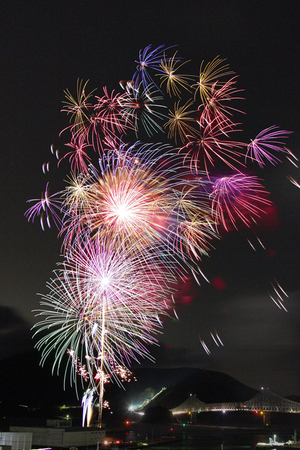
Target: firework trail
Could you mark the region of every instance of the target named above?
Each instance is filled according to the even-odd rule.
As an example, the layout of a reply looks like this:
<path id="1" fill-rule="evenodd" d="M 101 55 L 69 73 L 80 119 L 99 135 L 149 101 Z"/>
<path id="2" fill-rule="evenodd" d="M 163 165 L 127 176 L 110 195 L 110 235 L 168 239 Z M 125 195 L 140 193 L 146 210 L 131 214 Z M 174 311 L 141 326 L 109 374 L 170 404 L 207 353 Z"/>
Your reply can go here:
<path id="1" fill-rule="evenodd" d="M 298 188 L 300 188 L 300 183 L 292 177 L 290 176 L 288 176 L 288 178 L 291 182 L 293 185 L 294 185 Z"/>
<path id="2" fill-rule="evenodd" d="M 219 335 L 215 329 L 214 332 L 210 332 L 210 334 L 213 340 L 217 347 L 221 346 L 225 346 L 224 345 Z"/>
<path id="3" fill-rule="evenodd" d="M 273 292 L 269 292 L 269 296 L 279 309 L 283 309 L 286 312 L 288 312 L 287 308 L 284 305 L 284 297 L 288 297 L 287 293 L 284 290 L 274 277 L 274 281 L 271 284 Z"/>
<path id="4" fill-rule="evenodd" d="M 199 335 L 199 339 L 202 346 L 206 353 L 209 355 L 211 354 L 211 352 L 203 339 L 202 340 L 200 336 Z"/>

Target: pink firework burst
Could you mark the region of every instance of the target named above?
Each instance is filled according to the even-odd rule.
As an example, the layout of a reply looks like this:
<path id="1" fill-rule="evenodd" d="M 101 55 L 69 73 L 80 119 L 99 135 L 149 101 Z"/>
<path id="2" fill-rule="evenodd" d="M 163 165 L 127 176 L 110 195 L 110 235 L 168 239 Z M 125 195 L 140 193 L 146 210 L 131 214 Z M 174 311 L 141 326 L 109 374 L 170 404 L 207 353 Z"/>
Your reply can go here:
<path id="1" fill-rule="evenodd" d="M 107 87 L 103 87 L 104 96 L 100 97 L 96 97 L 97 102 L 94 109 L 102 131 L 105 136 L 109 135 L 114 137 L 124 133 L 129 129 L 135 129 L 131 121 L 127 119 L 125 120 L 124 116 L 122 112 L 122 99 L 125 94 L 115 94 L 113 89 L 110 95 L 109 95 Z"/>
<path id="2" fill-rule="evenodd" d="M 266 213 L 266 208 L 273 204 L 268 198 L 268 193 L 259 181 L 256 176 L 247 176 L 242 173 L 216 179 L 213 186 L 213 190 L 210 196 L 212 201 L 212 209 L 215 214 L 217 225 L 222 224 L 226 231 L 229 231 L 228 223 L 231 223 L 237 230 L 237 223 L 242 222 L 248 227 L 258 218 Z"/>
<path id="3" fill-rule="evenodd" d="M 214 167 L 217 161 L 224 163 L 232 169 L 237 171 L 236 164 L 243 165 L 241 158 L 243 155 L 239 149 L 244 147 L 244 143 L 228 139 L 229 135 L 233 130 L 231 124 L 228 124 L 226 119 L 224 119 L 221 124 L 218 117 L 218 120 L 214 119 L 212 123 L 209 123 L 202 127 L 200 123 L 200 137 L 187 136 L 190 140 L 187 144 L 180 148 L 179 152 L 186 151 L 184 162 L 189 155 L 190 159 L 190 169 L 198 173 L 199 170 L 204 170 L 210 179 L 209 170 L 209 165 Z"/>
<path id="4" fill-rule="evenodd" d="M 69 160 L 71 170 L 74 174 L 79 173 L 88 174 L 88 167 L 91 162 L 91 157 L 88 155 L 87 150 L 90 146 L 85 140 L 85 136 L 82 134 L 77 133 L 73 134 L 70 142 L 65 145 L 73 150 L 68 151 L 60 160 L 59 163 L 65 158 Z"/>
<path id="5" fill-rule="evenodd" d="M 244 90 L 235 88 L 237 80 L 237 76 L 229 80 L 218 89 L 217 88 L 218 84 L 217 82 L 212 85 L 211 92 L 205 104 L 201 104 L 198 109 L 202 112 L 199 121 L 202 126 L 212 123 L 215 120 L 221 127 L 225 125 L 233 128 L 236 126 L 231 118 L 234 112 L 244 113 L 242 111 L 232 106 L 232 101 L 244 99 L 238 95 L 236 95 Z"/>

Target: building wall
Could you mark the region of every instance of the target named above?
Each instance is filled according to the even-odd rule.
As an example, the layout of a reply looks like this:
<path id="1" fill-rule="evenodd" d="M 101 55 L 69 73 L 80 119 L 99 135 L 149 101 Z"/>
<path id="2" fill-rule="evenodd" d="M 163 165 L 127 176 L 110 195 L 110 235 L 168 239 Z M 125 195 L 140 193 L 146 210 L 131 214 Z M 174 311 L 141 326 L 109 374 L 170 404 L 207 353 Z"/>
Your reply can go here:
<path id="1" fill-rule="evenodd" d="M 32 445 L 46 447 L 69 447 L 73 446 L 77 447 L 82 446 L 97 445 L 97 441 L 101 443 L 105 436 L 105 430 L 99 429 L 87 429 L 83 428 L 79 430 L 73 430 L 69 427 L 66 431 L 64 428 L 17 427 L 10 427 L 10 432 L 28 432 L 32 433 Z M 18 449 L 11 449 L 14 450 L 20 450 Z"/>
<path id="2" fill-rule="evenodd" d="M 0 445 L 5 446 L 11 446 L 11 450 L 29 450 L 32 448 L 32 444 L 33 434 L 32 432 L 23 430 L 24 431 L 18 432 L 0 432 Z"/>
<path id="3" fill-rule="evenodd" d="M 78 446 L 98 445 L 97 444 L 98 440 L 101 443 L 105 436 L 105 432 L 106 431 L 98 429 L 100 430 L 92 431 L 87 431 L 67 432 L 65 433 L 63 439 L 63 447 Z"/>

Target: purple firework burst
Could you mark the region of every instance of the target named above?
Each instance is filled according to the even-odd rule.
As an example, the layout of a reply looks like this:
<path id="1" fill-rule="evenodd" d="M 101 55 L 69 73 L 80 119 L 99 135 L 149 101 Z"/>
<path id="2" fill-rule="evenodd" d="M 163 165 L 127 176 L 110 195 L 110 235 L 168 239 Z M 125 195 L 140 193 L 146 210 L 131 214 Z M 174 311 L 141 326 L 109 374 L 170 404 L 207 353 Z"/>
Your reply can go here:
<path id="1" fill-rule="evenodd" d="M 293 132 L 285 130 L 280 130 L 278 126 L 274 125 L 263 130 L 257 135 L 255 139 L 251 141 L 247 148 L 246 157 L 250 158 L 253 161 L 257 162 L 261 169 L 265 164 L 264 158 L 265 159 L 275 166 L 281 160 L 271 152 L 279 152 L 288 153 L 284 146 L 282 140 L 287 138 Z"/>

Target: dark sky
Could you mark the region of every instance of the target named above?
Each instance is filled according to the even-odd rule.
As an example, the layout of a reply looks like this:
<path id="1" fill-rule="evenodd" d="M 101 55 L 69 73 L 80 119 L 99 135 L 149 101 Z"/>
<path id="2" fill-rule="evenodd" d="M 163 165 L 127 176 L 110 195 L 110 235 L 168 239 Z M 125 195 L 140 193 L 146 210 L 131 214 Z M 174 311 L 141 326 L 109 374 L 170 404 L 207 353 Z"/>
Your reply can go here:
<path id="1" fill-rule="evenodd" d="M 66 87 L 75 93 L 77 79 L 90 80 L 91 87 L 117 89 L 119 79 L 130 79 L 134 71 L 139 50 L 147 45 L 178 44 L 179 54 L 192 61 L 190 66 L 196 75 L 202 60 L 207 62 L 220 55 L 239 76 L 239 87 L 245 89 L 243 127 L 247 141 L 267 126 L 276 125 L 294 132 L 287 145 L 299 158 L 299 19 L 299 1 L 193 1 L 189 0 L 175 1 L 53 1 L 46 2 L 26 1 L 5 2 L 1 9 L 1 94 L 2 116 L 0 180 L 1 186 L 0 357 L 16 354 L 33 346 L 29 330 L 34 322 L 32 310 L 38 307 L 37 292 L 45 292 L 45 285 L 58 259 L 60 246 L 54 230 L 42 232 L 38 224 L 29 225 L 24 217 L 26 200 L 39 197 L 47 181 L 41 171 L 41 165 L 49 156 L 50 143 L 57 141 L 59 132 L 66 124 L 66 118 L 60 111 Z M 179 288 L 178 314 L 181 321 L 166 321 L 160 349 L 152 349 L 159 366 L 190 366 L 223 371 L 254 388 L 265 386 L 281 395 L 300 394 L 300 292 L 299 269 L 300 190 L 291 184 L 287 177 L 292 176 L 300 182 L 300 172 L 286 160 L 281 165 L 257 171 L 258 175 L 263 178 L 277 209 L 277 217 L 260 234 L 265 250 L 250 236 L 257 249 L 253 251 L 247 241 L 246 233 L 230 233 L 217 243 L 209 258 L 203 259 L 202 270 L 212 282 L 208 284 L 204 281 L 199 289 L 191 282 Z M 284 302 L 288 312 L 278 308 L 270 298 L 274 277 L 289 295 Z M 216 347 L 211 334 L 217 332 L 225 346 Z M 207 356 L 198 336 L 205 342 L 211 353 Z"/>

